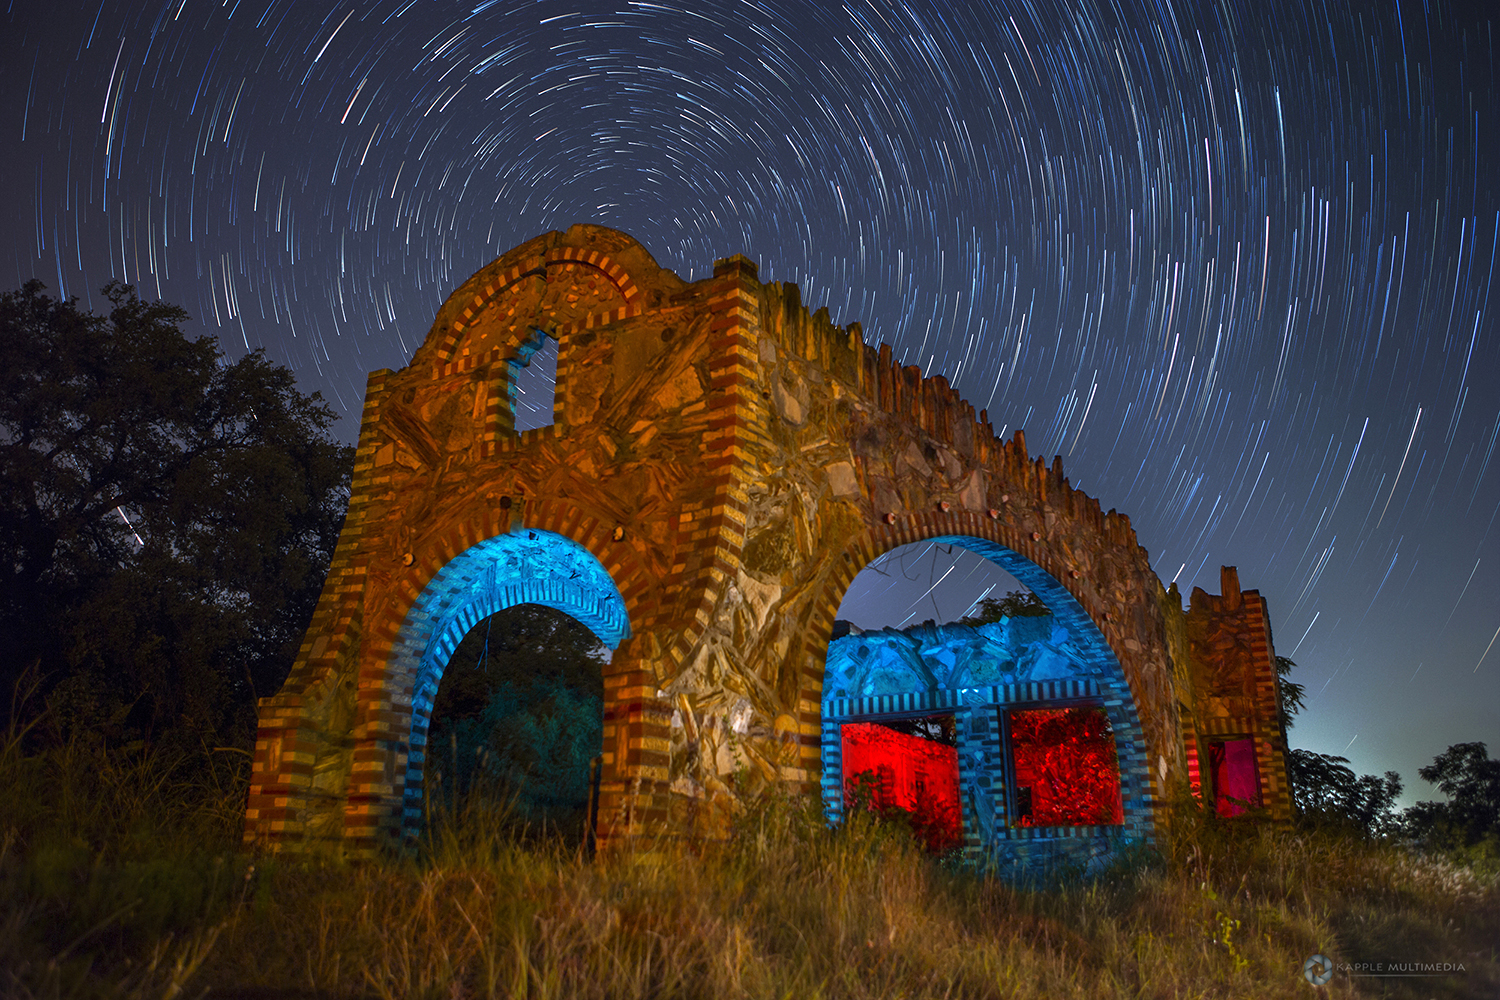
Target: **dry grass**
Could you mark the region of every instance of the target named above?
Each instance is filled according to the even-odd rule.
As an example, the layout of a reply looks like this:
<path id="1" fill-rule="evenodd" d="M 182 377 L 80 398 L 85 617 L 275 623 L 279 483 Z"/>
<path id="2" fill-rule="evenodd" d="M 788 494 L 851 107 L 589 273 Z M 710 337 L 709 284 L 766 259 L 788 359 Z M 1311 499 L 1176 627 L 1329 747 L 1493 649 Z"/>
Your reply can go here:
<path id="1" fill-rule="evenodd" d="M 226 849 L 240 824 L 246 772 L 243 752 L 154 752 L 146 747 L 112 747 L 85 739 L 36 747 L 35 734 L 12 726 L 0 742 L 0 998 L 171 997 L 182 995 L 237 915 L 248 861 Z"/>
<path id="2" fill-rule="evenodd" d="M 293 997 L 764 998 L 1075 997 L 1491 997 L 1500 995 L 1500 891 L 1492 874 L 1345 837 L 1184 819 L 1156 857 L 1138 853 L 1099 878 L 1024 889 L 942 865 L 927 857 L 900 831 L 861 815 L 832 832 L 806 804 L 774 802 L 743 818 L 733 841 L 709 845 L 659 844 L 647 852 L 588 859 L 559 845 L 521 837 L 483 807 L 439 819 L 423 857 L 350 867 L 235 855 L 236 785 L 217 779 L 184 789 L 159 775 L 172 762 L 113 756 L 78 746 L 27 757 L 12 746 L 0 760 L 0 802 L 31 795 L 0 849 L 0 995 L 62 997 Z M 1465 973 L 1432 979 L 1337 978 L 1316 992 L 1301 977 L 1302 962 L 1317 951 L 1343 962 L 1447 962 L 1464 964 Z"/>

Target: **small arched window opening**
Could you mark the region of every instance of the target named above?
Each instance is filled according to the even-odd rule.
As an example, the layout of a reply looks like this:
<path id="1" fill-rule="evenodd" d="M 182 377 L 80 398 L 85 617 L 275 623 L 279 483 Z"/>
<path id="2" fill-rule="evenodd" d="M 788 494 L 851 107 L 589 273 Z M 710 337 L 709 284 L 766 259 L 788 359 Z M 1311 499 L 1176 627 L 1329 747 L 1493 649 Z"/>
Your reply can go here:
<path id="1" fill-rule="evenodd" d="M 516 356 L 509 360 L 510 372 L 510 400 L 514 417 L 514 430 L 519 433 L 552 425 L 555 421 L 557 364 L 559 342 L 544 330 L 534 329 L 531 337 L 518 348 Z"/>

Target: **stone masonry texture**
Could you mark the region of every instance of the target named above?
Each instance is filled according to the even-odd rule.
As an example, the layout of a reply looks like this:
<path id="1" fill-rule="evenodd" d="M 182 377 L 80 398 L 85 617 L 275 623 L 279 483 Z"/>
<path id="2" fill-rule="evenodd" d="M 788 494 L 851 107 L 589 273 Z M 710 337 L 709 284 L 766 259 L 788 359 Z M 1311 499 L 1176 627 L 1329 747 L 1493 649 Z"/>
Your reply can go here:
<path id="1" fill-rule="evenodd" d="M 760 282 L 755 264 L 738 255 L 716 263 L 713 276 L 690 284 L 663 268 L 630 236 L 584 224 L 529 240 L 476 273 L 446 301 L 408 367 L 369 375 L 348 514 L 324 590 L 289 679 L 279 694 L 263 699 L 244 837 L 261 848 L 361 856 L 401 844 L 418 832 L 425 719 L 442 666 L 429 646 L 476 585 L 447 566 L 490 537 L 527 530 L 559 534 L 597 558 L 623 599 L 629 630 L 605 670 L 603 774 L 598 825 L 601 843 L 619 848 L 657 836 L 720 837 L 746 802 L 777 786 L 820 795 L 824 661 L 837 608 L 854 575 L 886 550 L 940 536 L 1000 559 L 1076 632 L 1097 638 L 1100 694 L 1117 720 L 1127 837 L 1152 838 L 1175 791 L 1202 790 L 1197 740 L 1218 734 L 1256 738 L 1264 800 L 1276 820 L 1290 816 L 1266 602 L 1226 568 L 1222 597 L 1194 591 L 1189 612 L 1155 574 L 1127 519 L 1070 486 L 1060 464 L 1030 457 L 1022 431 L 1006 442 L 944 380 L 895 363 L 889 346 L 866 346 L 857 323 L 842 328 L 802 306 L 796 285 Z M 554 424 L 517 434 L 511 410 L 515 371 L 546 334 L 559 342 Z"/>

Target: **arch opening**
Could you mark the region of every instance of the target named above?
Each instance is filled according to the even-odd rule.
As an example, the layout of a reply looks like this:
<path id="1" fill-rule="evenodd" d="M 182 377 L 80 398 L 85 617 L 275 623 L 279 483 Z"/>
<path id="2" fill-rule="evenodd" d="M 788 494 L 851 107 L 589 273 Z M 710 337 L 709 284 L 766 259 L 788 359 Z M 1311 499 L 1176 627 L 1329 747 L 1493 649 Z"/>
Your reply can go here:
<path id="1" fill-rule="evenodd" d="M 850 608 L 850 597 L 868 599 L 874 589 L 863 578 L 883 560 L 875 560 L 851 582 L 825 661 L 822 697 L 822 785 L 825 814 L 836 823 L 852 805 L 891 804 L 916 813 L 924 791 L 930 815 L 915 817 L 917 830 L 956 825 L 948 838 L 927 836 L 929 847 L 945 843 L 973 861 L 1000 866 L 1042 864 L 1063 855 L 1085 863 L 1108 854 L 1114 841 L 1150 831 L 1149 794 L 1139 718 L 1119 661 L 1092 620 L 1069 590 L 1037 564 L 998 543 L 980 537 L 947 535 L 909 546 L 952 546 L 968 553 L 946 571 L 970 579 L 969 589 L 950 588 L 945 600 L 926 605 L 939 616 L 911 625 L 919 610 L 906 609 L 904 628 L 865 629 L 856 624 L 862 609 Z M 942 791 L 932 793 L 938 749 L 878 731 L 934 724 L 951 727 L 953 764 L 942 771 Z M 939 584 L 929 580 L 916 594 L 929 599 Z"/>
<path id="2" fill-rule="evenodd" d="M 429 721 L 424 780 L 429 821 L 435 816 L 449 822 L 500 821 L 510 830 L 560 839 L 571 846 L 587 842 L 592 831 L 593 791 L 602 747 L 603 673 L 611 651 L 590 631 L 568 613 L 537 604 L 518 604 L 478 621 L 454 652 L 439 683 Z"/>
<path id="3" fill-rule="evenodd" d="M 898 629 L 928 621 L 946 623 L 983 615 L 987 608 L 997 605 L 1009 594 L 1027 596 L 1032 593 L 1018 580 L 995 563 L 967 547 L 934 539 L 897 546 L 883 553 L 860 571 L 847 590 L 839 607 L 838 620 L 865 631 L 889 627 Z"/>
<path id="4" fill-rule="evenodd" d="M 565 536 L 538 529 L 523 529 L 484 540 L 452 559 L 436 573 L 414 603 L 399 632 L 392 652 L 393 675 L 411 678 L 411 719 L 403 804 L 403 836 L 413 838 L 421 827 L 430 725 L 444 671 L 466 638 L 480 632 L 476 627 L 501 611 L 527 605 L 550 609 L 574 619 L 605 649 L 613 650 L 632 633 L 624 601 L 608 571 L 590 551 Z"/>

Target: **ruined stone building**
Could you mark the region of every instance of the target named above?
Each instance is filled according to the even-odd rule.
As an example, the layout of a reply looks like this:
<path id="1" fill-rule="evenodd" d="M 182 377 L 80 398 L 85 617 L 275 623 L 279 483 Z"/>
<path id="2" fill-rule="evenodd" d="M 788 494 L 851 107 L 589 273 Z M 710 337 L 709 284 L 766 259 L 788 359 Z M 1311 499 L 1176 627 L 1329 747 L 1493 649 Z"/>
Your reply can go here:
<path id="1" fill-rule="evenodd" d="M 324 849 L 356 857 L 414 836 L 421 824 L 427 725 L 444 666 L 466 631 L 489 614 L 518 603 L 541 603 L 570 613 L 614 650 L 606 670 L 598 836 L 613 847 L 656 835 L 721 836 L 745 799 L 779 784 L 822 799 L 831 819 L 846 809 L 845 759 L 901 758 L 887 783 L 944 805 L 956 845 L 1006 864 L 1098 853 L 1123 840 L 1154 837 L 1176 792 L 1199 791 L 1234 811 L 1242 801 L 1290 815 L 1266 602 L 1225 568 L 1220 597 L 1194 591 L 1189 611 L 1158 579 L 1126 518 L 1071 487 L 1060 466 L 1030 457 L 1022 432 L 1005 442 L 941 377 L 929 378 L 801 304 L 797 286 L 759 281 L 755 264 L 739 256 L 717 262 L 712 277 L 688 284 L 620 231 L 577 225 L 533 239 L 483 268 L 450 296 L 407 368 L 369 375 L 348 514 L 320 602 L 285 688 L 263 701 L 244 836 L 271 850 Z M 1036 593 L 1053 613 L 1047 619 L 929 635 L 911 656 L 857 635 L 853 646 L 902 666 L 863 672 L 830 645 L 836 611 L 854 575 L 884 551 L 923 539 L 940 539 L 992 559 Z M 558 353 L 552 424 L 516 432 L 516 375 L 550 338 Z M 1088 809 L 1069 804 L 1067 766 L 1038 774 L 1059 719 L 1083 733 L 1095 779 Z"/>

